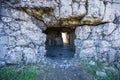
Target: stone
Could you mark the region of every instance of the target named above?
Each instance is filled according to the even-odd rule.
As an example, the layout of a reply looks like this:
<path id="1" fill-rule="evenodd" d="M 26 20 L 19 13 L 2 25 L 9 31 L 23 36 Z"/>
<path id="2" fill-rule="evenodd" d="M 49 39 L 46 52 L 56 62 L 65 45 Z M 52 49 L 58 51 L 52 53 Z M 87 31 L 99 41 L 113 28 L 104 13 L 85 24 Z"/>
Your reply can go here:
<path id="1" fill-rule="evenodd" d="M 2 44 L 3 45 L 8 44 L 8 36 L 0 36 L 0 46 Z"/>
<path id="2" fill-rule="evenodd" d="M 103 53 L 110 50 L 111 44 L 109 42 L 105 41 L 100 41 L 99 45 L 100 53 Z"/>
<path id="3" fill-rule="evenodd" d="M 44 22 L 36 20 L 37 19 L 32 19 L 33 23 L 37 25 L 41 30 L 46 30 L 47 26 L 46 28 Z"/>
<path id="4" fill-rule="evenodd" d="M 76 38 L 83 40 L 83 39 L 87 39 L 88 38 L 91 31 L 91 30 L 89 26 L 80 26 L 82 27 L 77 27 L 76 32 L 75 30 Z"/>
<path id="5" fill-rule="evenodd" d="M 18 35 L 14 38 L 16 38 L 16 45 L 19 46 L 23 46 L 28 45 L 32 42 L 29 38 L 24 35 Z"/>
<path id="6" fill-rule="evenodd" d="M 103 25 L 97 25 L 99 26 L 94 26 L 92 29 L 90 39 L 97 40 L 101 40 L 103 37 L 102 33 L 103 31 Z"/>
<path id="7" fill-rule="evenodd" d="M 23 55 L 22 52 L 22 48 L 20 47 L 16 47 L 16 48 L 9 50 L 6 56 L 5 55 L 5 60 L 7 64 L 18 64 L 23 63 L 22 58 L 23 60 L 22 55 Z"/>
<path id="8" fill-rule="evenodd" d="M 120 1 L 118 0 L 113 0 L 113 2 L 118 3 L 120 3 Z"/>
<path id="9" fill-rule="evenodd" d="M 117 24 L 109 23 L 105 23 L 107 24 L 98 25 L 91 28 L 90 31 L 91 31 L 88 38 L 86 39 L 81 39 L 83 35 L 84 37 L 85 35 L 85 31 L 82 31 L 82 27 L 78 28 L 80 27 L 76 28 L 76 32 L 79 32 L 77 33 L 76 34 L 75 44 L 76 48 L 76 56 L 78 56 L 79 55 L 81 59 L 86 59 L 91 54 L 92 57 L 95 56 L 95 57 L 99 57 L 102 56 L 101 59 L 102 59 L 103 56 L 103 59 L 105 61 L 107 60 L 109 62 L 113 62 L 115 60 L 116 50 L 112 48 L 115 47 L 117 47 L 115 48 L 119 47 L 119 26 L 115 25 Z M 110 57 L 109 58 L 109 59 L 106 58 Z M 94 49 L 92 48 L 95 47 Z M 96 53 L 94 54 L 91 53 Z M 86 31 L 88 31 L 87 29 Z M 81 33 L 81 37 L 80 35 Z M 97 56 L 96 55 L 97 53 Z"/>
<path id="10" fill-rule="evenodd" d="M 46 50 L 44 46 L 42 46 L 38 48 L 38 51 L 39 55 L 43 57 L 44 55 L 45 57 Z"/>
<path id="11" fill-rule="evenodd" d="M 99 47 L 103 48 L 102 47 L 104 48 L 107 47 L 111 47 L 111 44 L 107 41 L 102 40 L 101 42 L 100 40 Z"/>
<path id="12" fill-rule="evenodd" d="M 107 75 L 105 72 L 101 71 L 96 71 L 96 74 L 97 76 L 106 77 Z"/>
<path id="13" fill-rule="evenodd" d="M 83 49 L 90 48 L 95 46 L 94 41 L 95 40 L 86 40 L 81 43 L 82 44 L 81 47 Z"/>
<path id="14" fill-rule="evenodd" d="M 111 63 L 115 61 L 116 57 L 115 56 L 117 51 L 113 49 L 112 48 L 109 52 L 108 50 L 109 60 L 108 59 L 109 63 Z"/>
<path id="15" fill-rule="evenodd" d="M 92 48 L 87 48 L 80 51 L 79 53 L 79 57 L 84 60 L 85 58 L 85 60 L 89 60 L 93 58 L 95 58 L 96 54 L 96 50 L 95 47 L 90 47 Z"/>
<path id="16" fill-rule="evenodd" d="M 74 16 L 79 15 L 77 16 L 84 15 L 85 15 L 86 11 L 84 4 L 80 5 L 80 3 L 74 3 L 72 4 L 73 12 L 72 11 L 73 15 Z"/>
<path id="17" fill-rule="evenodd" d="M 1 61 L 0 62 L 0 67 L 5 65 L 5 62 Z"/>
<path id="18" fill-rule="evenodd" d="M 8 40 L 8 46 L 11 47 L 15 47 L 16 46 L 16 42 L 17 42 L 15 38 L 16 37 L 10 37 L 9 35 Z"/>
<path id="19" fill-rule="evenodd" d="M 37 62 L 41 62 L 41 61 L 45 62 L 45 56 L 47 51 L 45 47 L 46 46 L 41 46 L 40 48 L 39 46 L 37 53 L 38 53 L 37 56 Z"/>
<path id="20" fill-rule="evenodd" d="M 8 17 L 2 17 L 2 21 L 7 22 L 9 22 L 13 20 L 12 18 Z"/>
<path id="21" fill-rule="evenodd" d="M 10 13 L 11 13 L 10 17 L 11 16 L 15 19 L 19 21 L 30 21 L 31 19 L 31 18 L 27 13 L 17 10 L 17 11 L 13 9 L 11 9 Z M 19 16 L 18 17 L 18 15 L 19 15 Z"/>
<path id="22" fill-rule="evenodd" d="M 35 49 L 28 48 L 24 48 L 23 51 L 24 59 L 24 63 L 28 64 L 29 63 L 36 63 L 37 62 L 37 58 L 36 54 L 38 54 L 33 50 Z"/>
<path id="23" fill-rule="evenodd" d="M 68 1 L 61 0 L 61 4 L 60 13 L 60 17 L 64 17 L 64 18 L 68 17 L 72 15 L 72 7 L 71 6 L 72 0 L 66 0 Z"/>
<path id="24" fill-rule="evenodd" d="M 105 37 L 106 40 L 110 41 L 113 47 L 119 47 L 120 37 L 119 32 L 120 34 L 120 27 L 118 27 L 120 26 L 116 27 L 114 31 L 113 31 L 111 35 Z"/>
<path id="25" fill-rule="evenodd" d="M 83 41 L 79 39 L 75 39 L 74 42 L 75 46 L 79 47 L 80 46 L 81 46 Z"/>
<path id="26" fill-rule="evenodd" d="M 115 30 L 116 26 L 116 25 L 112 23 L 107 23 L 109 24 L 105 24 L 103 28 L 103 33 L 105 36 L 109 35 Z"/>
<path id="27" fill-rule="evenodd" d="M 113 14 L 115 14 L 113 9 L 112 8 L 112 4 L 111 3 L 107 3 L 106 5 L 106 9 L 104 15 L 105 13 L 103 20 L 103 22 L 113 22 L 114 18 L 115 20 L 115 15 Z"/>
<path id="28" fill-rule="evenodd" d="M 120 39 L 116 39 L 116 40 L 111 41 L 113 47 L 120 47 Z"/>
<path id="29" fill-rule="evenodd" d="M 87 15 L 90 16 L 97 17 L 101 19 L 103 17 L 104 13 L 103 13 L 105 9 L 105 5 L 104 5 L 103 1 L 97 0 L 88 0 L 88 10 Z M 94 2 L 94 3 L 93 4 L 93 2 Z"/>
<path id="30" fill-rule="evenodd" d="M 7 46 L 5 45 L 1 45 L 0 43 L 0 62 L 1 60 L 4 61 L 5 60 L 5 56 L 7 53 Z"/>
<path id="31" fill-rule="evenodd" d="M 20 26 L 21 25 L 17 22 L 16 21 L 8 23 L 8 26 L 10 26 L 10 30 L 17 31 L 21 29 Z"/>
<path id="32" fill-rule="evenodd" d="M 0 20 L 0 32 L 3 28 L 3 24 L 4 25 Z"/>
<path id="33" fill-rule="evenodd" d="M 45 40 L 46 37 L 45 34 L 42 33 L 41 29 L 40 29 L 35 25 L 31 22 L 27 23 L 23 23 L 24 26 L 21 28 L 21 32 L 25 35 L 36 44 L 40 45 L 45 42 L 46 38 Z"/>
<path id="34" fill-rule="evenodd" d="M 94 65 L 97 64 L 93 61 L 90 61 L 89 63 L 90 65 Z"/>
<path id="35" fill-rule="evenodd" d="M 54 17 L 53 19 L 59 18 L 57 20 L 70 17 L 72 18 L 72 17 L 74 18 L 69 20 L 72 21 L 75 17 L 79 17 L 79 19 L 75 20 L 75 24 L 79 24 L 79 20 L 83 18 L 84 16 L 85 20 L 82 21 L 82 24 L 86 24 L 86 21 L 90 21 L 89 25 L 90 24 L 93 24 L 105 22 L 112 22 L 114 18 L 114 9 L 112 9 L 113 5 L 112 7 L 111 1 L 92 0 L 86 1 L 88 0 L 84 0 L 74 1 L 70 0 L 66 1 L 62 0 L 58 1 L 54 0 L 47 1 L 47 0 L 38 1 L 36 0 L 34 1 L 31 0 L 27 1 L 20 1 L 17 3 L 12 5 L 12 3 L 11 5 L 18 8 L 19 7 L 21 7 L 20 11 L 21 10 L 27 12 L 27 13 L 36 18 L 42 17 L 37 15 L 41 15 L 34 11 L 30 11 L 30 9 L 28 13 L 28 7 L 31 7 L 33 9 L 37 7 L 37 8 L 42 7 L 44 10 L 44 8 L 48 8 L 52 9 L 49 13 L 49 10 L 47 13 L 53 14 L 49 17 Z M 11 10 L 13 11 L 9 10 L 13 15 L 14 17 L 18 17 L 16 18 L 19 19 L 26 20 L 26 18 L 27 18 L 26 13 L 19 11 Z M 56 24 L 59 24 L 59 21 L 57 21 Z M 44 16 L 44 15 L 43 11 L 41 14 Z M 52 19 L 50 23 L 52 23 L 53 20 Z M 21 16 L 16 16 L 18 15 L 19 15 Z M 31 20 L 29 19 L 27 19 L 27 20 Z M 72 24 L 74 23 L 69 23 L 71 24 Z M 106 3 L 108 4 L 103 4 Z M 45 14 L 46 16 L 46 11 Z M 25 19 L 23 18 L 24 17 L 25 17 Z M 13 2 L 9 2 L 11 3 Z M 21 15 L 25 15 L 23 16 Z M 68 23 L 70 22 L 66 22 Z M 25 9 L 22 9 L 23 8 Z"/>
<path id="36" fill-rule="evenodd" d="M 10 34 L 14 33 L 11 29 L 10 31 L 10 26 L 4 25 L 4 30 L 5 34 L 12 35 Z"/>
<path id="37" fill-rule="evenodd" d="M 115 23 L 113 24 L 120 24 L 120 16 L 119 16 L 115 18 L 113 22 Z"/>

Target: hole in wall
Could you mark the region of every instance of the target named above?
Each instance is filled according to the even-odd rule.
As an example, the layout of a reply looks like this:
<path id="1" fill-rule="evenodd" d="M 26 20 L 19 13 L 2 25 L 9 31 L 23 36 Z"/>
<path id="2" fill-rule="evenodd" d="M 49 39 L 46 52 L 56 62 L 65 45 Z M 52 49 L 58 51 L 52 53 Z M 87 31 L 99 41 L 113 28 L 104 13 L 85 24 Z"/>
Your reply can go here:
<path id="1" fill-rule="evenodd" d="M 53 27 L 51 28 L 47 28 L 46 32 L 45 30 L 46 37 L 47 35 L 46 40 L 46 49 L 47 51 L 45 56 L 48 58 L 55 59 L 72 59 L 74 57 L 75 49 L 74 43 L 75 35 L 75 30 L 74 28 L 70 28 L 64 27 L 66 28 L 62 27 Z"/>
<path id="2" fill-rule="evenodd" d="M 67 32 L 61 32 L 62 36 L 63 43 L 64 45 L 68 45 L 69 41 Z"/>

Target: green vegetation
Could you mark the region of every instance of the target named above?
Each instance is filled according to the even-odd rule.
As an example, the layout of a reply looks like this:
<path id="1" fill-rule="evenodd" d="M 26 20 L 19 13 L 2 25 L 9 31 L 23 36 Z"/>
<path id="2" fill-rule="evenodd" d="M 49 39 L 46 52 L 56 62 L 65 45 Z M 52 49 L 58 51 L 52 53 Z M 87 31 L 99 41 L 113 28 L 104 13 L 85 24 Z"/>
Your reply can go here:
<path id="1" fill-rule="evenodd" d="M 5 66 L 1 68 L 0 69 L 0 80 L 34 80 L 36 76 L 40 73 L 39 66 L 40 65 L 35 65 L 31 64 L 29 65 L 25 65 L 19 66 L 21 65 L 17 66 L 19 65 L 15 66 L 16 65 L 12 66 Z"/>
<path id="2" fill-rule="evenodd" d="M 91 65 L 89 61 L 83 61 L 81 62 L 82 64 L 86 69 L 88 73 L 95 77 L 96 80 L 115 80 L 115 76 L 113 74 L 112 70 L 106 69 L 105 68 L 105 67 L 109 68 L 110 67 L 114 67 L 112 66 L 108 66 L 101 62 L 95 61 L 91 61 L 96 63 L 92 65 L 92 63 Z M 96 71 L 102 71 L 106 73 L 106 76 L 98 76 L 96 73 Z"/>

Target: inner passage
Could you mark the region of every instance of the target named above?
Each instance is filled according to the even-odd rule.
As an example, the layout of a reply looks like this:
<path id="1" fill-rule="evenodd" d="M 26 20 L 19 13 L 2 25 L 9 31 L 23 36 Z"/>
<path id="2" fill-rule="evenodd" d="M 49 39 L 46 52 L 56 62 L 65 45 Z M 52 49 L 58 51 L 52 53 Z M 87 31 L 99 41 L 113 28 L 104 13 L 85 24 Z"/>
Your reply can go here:
<path id="1" fill-rule="evenodd" d="M 47 30 L 45 32 L 47 36 L 46 44 L 47 54 L 46 52 L 46 57 L 52 58 L 53 59 L 57 58 L 58 59 L 64 59 L 68 58 L 69 59 L 73 57 L 74 57 L 75 46 L 74 45 L 75 34 L 75 30 L 71 28 L 47 28 Z"/>

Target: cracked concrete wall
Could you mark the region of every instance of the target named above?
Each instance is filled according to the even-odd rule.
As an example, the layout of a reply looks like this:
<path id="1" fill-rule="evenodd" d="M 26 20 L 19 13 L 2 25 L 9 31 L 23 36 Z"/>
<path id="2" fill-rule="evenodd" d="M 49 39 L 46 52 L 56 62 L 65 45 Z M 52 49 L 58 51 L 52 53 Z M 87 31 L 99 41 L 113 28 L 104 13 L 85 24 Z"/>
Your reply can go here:
<path id="1" fill-rule="evenodd" d="M 120 30 L 119 32 L 120 26 L 119 27 L 120 21 L 120 11 L 119 7 L 120 5 L 120 1 L 118 0 L 1 0 L 0 11 L 0 15 L 1 19 L 0 24 L 0 61 L 10 64 L 29 63 L 33 63 L 41 61 L 43 59 L 46 52 L 45 47 L 46 35 L 41 31 L 46 30 L 47 27 L 77 27 L 76 30 L 76 38 L 75 42 L 76 50 L 76 55 L 84 59 L 88 57 L 93 57 L 95 56 L 96 58 L 101 57 L 100 54 L 108 55 L 109 52 L 109 55 L 110 59 L 114 58 L 114 54 L 120 54 L 120 40 L 119 36 Z"/>

